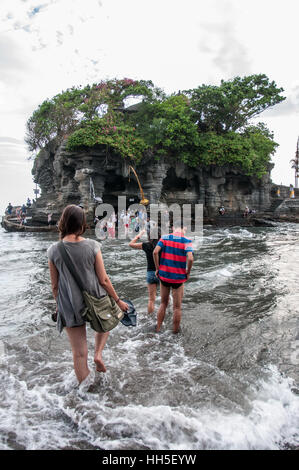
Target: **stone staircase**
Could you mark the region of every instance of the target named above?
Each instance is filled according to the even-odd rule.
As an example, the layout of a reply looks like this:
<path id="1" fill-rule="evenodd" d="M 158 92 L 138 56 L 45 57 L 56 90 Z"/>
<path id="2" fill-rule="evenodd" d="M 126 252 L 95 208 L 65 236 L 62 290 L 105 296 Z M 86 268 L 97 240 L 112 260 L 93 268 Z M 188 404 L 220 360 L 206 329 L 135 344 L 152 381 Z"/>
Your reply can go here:
<path id="1" fill-rule="evenodd" d="M 273 214 L 276 209 L 283 203 L 284 199 L 285 198 L 275 198 L 277 199 L 273 199 L 269 208 L 263 211 L 264 213 L 271 214 L 269 213 Z"/>
<path id="2" fill-rule="evenodd" d="M 274 210 L 271 214 L 275 217 L 274 218 L 278 217 L 282 219 L 289 219 L 289 221 L 293 221 L 295 222 L 299 221 L 299 197 L 295 197 L 297 198 L 286 198 L 278 205 L 276 207 L 273 205 Z"/>
<path id="3" fill-rule="evenodd" d="M 281 207 L 281 209 L 289 211 L 295 213 L 295 212 L 299 214 L 299 198 L 296 198 L 292 199 L 285 199 L 282 204 Z"/>

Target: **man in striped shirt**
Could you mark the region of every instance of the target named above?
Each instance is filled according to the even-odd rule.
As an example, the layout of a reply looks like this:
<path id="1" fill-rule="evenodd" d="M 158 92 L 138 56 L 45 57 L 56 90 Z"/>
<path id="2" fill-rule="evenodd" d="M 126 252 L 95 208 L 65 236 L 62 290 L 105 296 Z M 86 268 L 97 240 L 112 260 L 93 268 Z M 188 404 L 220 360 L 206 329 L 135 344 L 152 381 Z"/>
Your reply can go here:
<path id="1" fill-rule="evenodd" d="M 191 240 L 185 237 L 186 228 L 181 228 L 181 220 L 173 224 L 174 230 L 172 234 L 164 236 L 160 239 L 153 253 L 156 269 L 156 276 L 161 280 L 161 302 L 157 316 L 157 321 L 156 332 L 159 332 L 163 322 L 169 299 L 170 290 L 172 287 L 173 305 L 173 332 L 178 334 L 182 314 L 181 307 L 184 291 L 184 284 L 189 278 L 193 262 L 193 250 Z M 161 251 L 161 256 L 159 262 L 159 254 Z"/>

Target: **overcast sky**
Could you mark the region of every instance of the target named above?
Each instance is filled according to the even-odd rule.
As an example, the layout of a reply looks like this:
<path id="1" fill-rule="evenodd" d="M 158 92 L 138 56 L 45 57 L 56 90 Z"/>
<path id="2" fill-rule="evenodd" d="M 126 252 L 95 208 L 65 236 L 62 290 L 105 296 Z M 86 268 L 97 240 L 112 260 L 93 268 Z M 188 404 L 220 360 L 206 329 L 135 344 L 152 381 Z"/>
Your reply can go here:
<path id="1" fill-rule="evenodd" d="M 273 159 L 275 166 L 272 175 L 273 182 L 287 184 L 294 183 L 294 175 L 288 162 L 294 157 L 299 130 L 299 89 L 298 34 L 299 2 L 294 0 L 94 0 L 0 0 L 0 188 L 0 214 L 10 200 L 13 204 L 22 203 L 28 196 L 33 198 L 32 162 L 28 162 L 29 153 L 24 142 L 26 121 L 41 102 L 70 87 L 96 82 L 108 78 L 118 78 L 149 79 L 169 93 L 198 86 L 202 84 L 219 84 L 220 80 L 252 74 L 264 73 L 280 87 L 284 88 L 286 101 L 260 115 L 259 120 L 265 122 L 274 133 L 275 139 L 280 145 Z"/>

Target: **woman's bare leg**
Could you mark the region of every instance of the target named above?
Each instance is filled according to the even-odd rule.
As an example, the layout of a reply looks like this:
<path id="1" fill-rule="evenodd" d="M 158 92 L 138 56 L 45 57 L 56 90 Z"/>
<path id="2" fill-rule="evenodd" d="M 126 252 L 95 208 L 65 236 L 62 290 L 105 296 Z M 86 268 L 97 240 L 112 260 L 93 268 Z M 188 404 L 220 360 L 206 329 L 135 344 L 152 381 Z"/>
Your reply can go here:
<path id="1" fill-rule="evenodd" d="M 109 335 L 109 330 L 108 332 L 102 333 L 96 332 L 95 335 L 95 350 L 94 361 L 96 364 L 96 370 L 100 372 L 106 372 L 106 368 L 103 361 L 102 357 L 102 353 Z"/>
<path id="2" fill-rule="evenodd" d="M 148 290 L 149 299 L 148 300 L 148 314 L 152 314 L 154 312 L 156 295 L 157 291 L 157 284 L 155 283 L 153 284 L 147 284 Z"/>
<path id="3" fill-rule="evenodd" d="M 169 299 L 170 289 L 169 287 L 165 287 L 161 282 L 160 287 L 161 298 L 161 302 L 157 315 L 157 321 L 156 332 L 159 332 L 163 322 L 165 315 L 165 314 Z"/>
<path id="4" fill-rule="evenodd" d="M 77 378 L 80 383 L 89 375 L 90 371 L 88 367 L 87 359 L 88 355 L 88 351 L 86 333 L 86 327 L 87 326 L 83 325 L 79 327 L 67 328 L 66 329 L 72 349 L 74 366 L 75 373 Z"/>

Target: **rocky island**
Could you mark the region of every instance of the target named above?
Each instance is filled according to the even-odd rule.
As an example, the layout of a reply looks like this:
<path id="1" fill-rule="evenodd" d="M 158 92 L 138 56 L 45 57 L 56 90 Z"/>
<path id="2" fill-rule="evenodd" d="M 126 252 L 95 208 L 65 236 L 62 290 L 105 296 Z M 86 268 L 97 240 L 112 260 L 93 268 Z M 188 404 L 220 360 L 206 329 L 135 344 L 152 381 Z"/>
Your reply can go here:
<path id="1" fill-rule="evenodd" d="M 41 187 L 41 195 L 34 204 L 32 211 L 32 220 L 36 223 L 47 223 L 48 214 L 52 213 L 57 220 L 66 204 L 83 204 L 92 222 L 97 198 L 117 207 L 118 195 L 126 196 L 128 203 L 139 202 L 139 189 L 136 179 L 129 176 L 129 168 L 132 164 L 138 173 L 145 194 L 151 203 L 202 203 L 204 207 L 204 224 L 257 225 L 270 220 L 299 220 L 299 204 L 297 199 L 289 200 L 289 188 L 275 186 L 271 180 L 271 157 L 277 146 L 270 131 L 261 123 L 253 126 L 250 121 L 264 110 L 282 101 L 282 91 L 264 75 L 255 75 L 223 82 L 218 86 L 203 85 L 195 89 L 176 93 L 168 96 L 149 81 L 136 81 L 129 79 L 107 81 L 82 88 L 72 88 L 43 103 L 33 114 L 27 124 L 27 142 L 31 151 L 36 153 L 32 172 L 35 182 Z M 242 216 L 245 206 L 255 210 L 255 214 L 245 220 Z M 219 206 L 225 207 L 225 216 L 219 216 Z M 132 99 L 138 100 L 138 104 L 129 104 Z"/>

